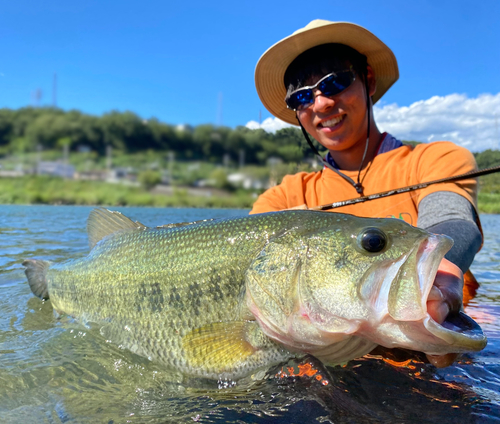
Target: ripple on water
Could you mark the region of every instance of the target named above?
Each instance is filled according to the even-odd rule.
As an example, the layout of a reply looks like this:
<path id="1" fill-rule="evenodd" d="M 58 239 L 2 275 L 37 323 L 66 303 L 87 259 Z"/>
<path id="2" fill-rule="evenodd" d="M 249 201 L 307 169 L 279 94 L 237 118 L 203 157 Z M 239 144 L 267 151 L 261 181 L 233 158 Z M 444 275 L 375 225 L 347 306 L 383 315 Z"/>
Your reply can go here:
<path id="1" fill-rule="evenodd" d="M 495 421 L 500 415 L 500 354 L 500 267 L 497 260 L 500 255 L 500 217 L 494 216 L 482 217 L 486 241 L 472 268 L 481 285 L 476 298 L 467 306 L 467 312 L 482 325 L 490 341 L 484 351 L 463 356 L 454 366 L 440 370 L 415 360 L 406 367 L 396 367 L 376 358 L 362 359 L 350 362 L 347 366 L 322 369 L 329 382 L 326 386 L 316 384 L 316 380 L 304 378 L 279 379 L 274 377 L 278 370 L 271 370 L 264 380 L 221 390 L 212 383 L 196 380 L 182 381 L 181 377 L 157 365 L 105 341 L 96 328 L 86 328 L 67 317 L 55 319 L 50 302 L 42 302 L 31 295 L 21 264 L 22 260 L 34 257 L 57 262 L 84 255 L 89 251 L 85 226 L 90 207 L 0 206 L 0 243 L 2 250 L 0 267 L 0 422 L 101 423 L 141 422 L 156 423 L 201 422 L 303 423 L 310 422 L 362 423 L 374 422 L 459 423 Z M 209 218 L 244 215 L 246 211 L 144 208 L 118 208 L 125 214 L 150 226 Z"/>

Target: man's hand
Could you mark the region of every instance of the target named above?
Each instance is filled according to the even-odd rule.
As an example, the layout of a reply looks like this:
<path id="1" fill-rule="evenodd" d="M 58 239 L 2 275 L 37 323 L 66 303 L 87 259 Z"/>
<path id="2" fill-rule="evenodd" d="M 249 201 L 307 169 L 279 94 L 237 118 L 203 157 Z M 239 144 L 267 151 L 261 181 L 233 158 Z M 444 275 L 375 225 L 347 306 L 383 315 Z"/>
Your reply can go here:
<path id="1" fill-rule="evenodd" d="M 450 312 L 457 312 L 463 309 L 462 301 L 463 299 L 463 273 L 456 265 L 444 258 L 440 264 L 434 283 L 428 298 L 427 305 L 429 315 L 440 324 L 444 321 Z M 429 362 L 437 367 L 445 367 L 451 365 L 456 359 L 458 354 L 451 353 L 446 355 L 426 355 Z"/>
<path id="2" fill-rule="evenodd" d="M 443 259 L 438 269 L 433 286 L 429 295 L 427 305 L 430 316 L 437 322 L 441 324 L 446 318 L 450 312 L 459 312 L 462 308 L 463 284 L 463 276 L 461 271 L 456 265 L 445 259 Z M 390 349 L 378 346 L 370 353 L 398 362 L 403 362 L 409 359 L 423 360 L 423 353 L 412 351 L 404 349 Z M 452 364 L 456 359 L 459 354 L 451 353 L 444 355 L 426 355 L 428 361 L 433 365 L 439 368 L 446 367 Z"/>

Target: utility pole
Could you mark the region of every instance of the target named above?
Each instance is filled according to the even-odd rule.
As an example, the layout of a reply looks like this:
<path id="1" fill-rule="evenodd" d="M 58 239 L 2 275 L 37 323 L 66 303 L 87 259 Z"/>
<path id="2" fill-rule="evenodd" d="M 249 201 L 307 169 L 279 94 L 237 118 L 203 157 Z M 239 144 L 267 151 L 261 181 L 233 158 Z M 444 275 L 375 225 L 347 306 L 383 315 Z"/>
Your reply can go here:
<path id="1" fill-rule="evenodd" d="M 106 147 L 106 160 L 107 178 L 109 179 L 111 178 L 112 158 L 112 146 L 108 144 Z"/>
<path id="2" fill-rule="evenodd" d="M 239 149 L 239 167 L 240 169 L 244 167 L 245 163 L 245 150 L 243 149 Z"/>
<path id="3" fill-rule="evenodd" d="M 32 91 L 31 95 L 32 101 L 32 105 L 33 107 L 37 107 L 41 104 L 40 103 L 42 96 L 42 90 L 39 88 L 38 88 L 34 91 Z"/>
<path id="4" fill-rule="evenodd" d="M 66 144 L 66 142 L 63 146 L 63 162 L 65 169 L 68 165 L 69 157 L 69 144 Z"/>
<path id="5" fill-rule="evenodd" d="M 169 181 L 169 185 L 173 186 L 173 178 L 174 160 L 175 158 L 174 151 L 169 151 L 168 154 L 168 167 Z"/>
<path id="6" fill-rule="evenodd" d="M 42 150 L 42 146 L 39 142 L 37 145 L 36 164 L 36 175 L 40 175 L 41 168 Z"/>

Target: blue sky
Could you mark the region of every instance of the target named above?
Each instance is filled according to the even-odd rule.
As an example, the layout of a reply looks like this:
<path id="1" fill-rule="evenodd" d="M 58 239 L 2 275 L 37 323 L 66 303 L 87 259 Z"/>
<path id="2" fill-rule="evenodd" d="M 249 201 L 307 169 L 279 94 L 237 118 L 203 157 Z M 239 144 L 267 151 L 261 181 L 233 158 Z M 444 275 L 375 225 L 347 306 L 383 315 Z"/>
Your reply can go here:
<path id="1" fill-rule="evenodd" d="M 355 22 L 369 29 L 393 50 L 399 62 L 400 78 L 377 106 L 397 105 L 398 109 L 439 96 L 444 99 L 456 94 L 467 100 L 477 100 L 482 93 L 492 95 L 493 102 L 485 108 L 497 117 L 490 121 L 490 131 L 495 140 L 500 113 L 500 47 L 500 0 L 466 1 L 462 0 L 416 1 L 325 1 L 316 3 L 292 0 L 280 1 L 120 1 L 110 0 L 69 2 L 60 0 L 38 1 L 3 2 L 0 20 L 0 107 L 19 108 L 33 103 L 32 92 L 42 89 L 41 105 L 52 105 L 52 78 L 57 72 L 57 105 L 64 109 L 76 108 L 88 113 L 99 114 L 112 110 L 131 110 L 145 118 L 154 117 L 171 124 L 187 123 L 194 125 L 205 123 L 221 124 L 233 127 L 257 120 L 261 111 L 263 121 L 271 116 L 261 104 L 254 88 L 253 72 L 258 58 L 268 47 L 314 19 Z"/>

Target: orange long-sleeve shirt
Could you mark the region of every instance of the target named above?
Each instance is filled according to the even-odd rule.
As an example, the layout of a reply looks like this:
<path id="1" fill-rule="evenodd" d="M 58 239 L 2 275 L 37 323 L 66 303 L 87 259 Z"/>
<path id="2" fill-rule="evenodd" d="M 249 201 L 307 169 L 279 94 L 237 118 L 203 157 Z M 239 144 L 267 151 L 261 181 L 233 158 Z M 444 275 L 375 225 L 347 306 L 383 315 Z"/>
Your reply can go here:
<path id="1" fill-rule="evenodd" d="M 360 179 L 364 188 L 364 194 L 367 195 L 396 188 L 465 173 L 476 169 L 476 162 L 471 152 L 450 142 L 435 142 L 414 147 L 408 145 L 377 155 L 369 165 L 361 171 Z M 304 172 L 284 177 L 282 183 L 264 192 L 256 201 L 250 214 L 282 210 L 302 205 L 312 207 L 357 197 L 358 195 L 354 187 L 333 171 L 327 168 L 319 172 L 308 173 Z M 428 194 L 438 191 L 452 191 L 464 197 L 477 209 L 477 183 L 475 179 L 468 179 L 463 181 L 433 185 L 424 189 L 399 194 L 362 203 L 337 208 L 333 211 L 367 217 L 393 217 L 402 219 L 413 225 L 417 225 L 418 204 Z M 341 171 L 356 181 L 358 171 Z"/>

